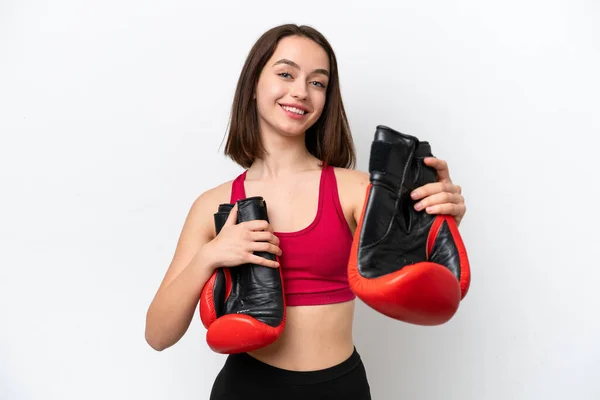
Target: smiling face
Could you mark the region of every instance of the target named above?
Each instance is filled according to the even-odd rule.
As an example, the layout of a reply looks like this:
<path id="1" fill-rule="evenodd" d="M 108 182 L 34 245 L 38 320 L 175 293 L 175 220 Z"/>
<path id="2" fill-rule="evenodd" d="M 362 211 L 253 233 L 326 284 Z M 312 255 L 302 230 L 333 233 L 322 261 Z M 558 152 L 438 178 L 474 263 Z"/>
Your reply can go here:
<path id="1" fill-rule="evenodd" d="M 317 121 L 321 115 L 325 104 L 329 73 L 329 57 L 322 47 L 310 39 L 291 35 L 280 40 L 273 55 L 266 63 L 260 75 L 255 92 L 257 109 L 262 135 L 271 133 L 287 136 L 296 136 L 301 135 Z"/>

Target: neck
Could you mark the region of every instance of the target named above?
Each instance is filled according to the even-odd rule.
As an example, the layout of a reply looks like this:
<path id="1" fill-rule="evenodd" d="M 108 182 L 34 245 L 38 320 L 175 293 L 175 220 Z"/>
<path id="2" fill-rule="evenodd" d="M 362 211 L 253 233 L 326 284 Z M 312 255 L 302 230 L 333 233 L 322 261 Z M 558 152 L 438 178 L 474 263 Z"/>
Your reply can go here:
<path id="1" fill-rule="evenodd" d="M 305 135 L 296 135 L 292 137 L 286 136 L 279 134 L 266 135 L 262 134 L 261 139 L 265 152 L 264 156 L 255 160 L 247 172 L 255 178 L 275 178 L 302 171 L 313 169 L 319 165 L 319 161 L 307 150 L 305 143 Z"/>

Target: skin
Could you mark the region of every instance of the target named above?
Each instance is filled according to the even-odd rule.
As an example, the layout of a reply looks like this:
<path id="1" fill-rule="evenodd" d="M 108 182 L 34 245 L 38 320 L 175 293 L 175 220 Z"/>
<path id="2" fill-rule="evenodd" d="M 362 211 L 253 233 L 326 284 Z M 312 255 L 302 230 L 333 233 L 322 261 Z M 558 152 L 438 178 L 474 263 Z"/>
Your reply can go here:
<path id="1" fill-rule="evenodd" d="M 263 250 L 282 255 L 276 233 L 297 231 L 309 225 L 316 215 L 321 170 L 320 162 L 307 151 L 304 143 L 306 130 L 319 119 L 325 103 L 328 77 L 321 72 L 330 70 L 327 54 L 319 45 L 306 38 L 290 37 L 281 40 L 275 52 L 262 71 L 254 95 L 258 110 L 262 141 L 267 153 L 264 158 L 256 160 L 248 170 L 245 183 L 246 196 L 263 196 L 269 206 L 269 223 L 257 221 L 235 224 L 236 206 L 219 235 L 215 236 L 213 214 L 220 203 L 229 203 L 232 181 L 228 181 L 201 194 L 193 203 L 184 224 L 173 259 L 147 312 L 146 339 L 151 347 L 160 351 L 174 345 L 186 332 L 195 313 L 200 292 L 215 268 L 252 262 L 273 267 L 279 266 L 253 255 L 252 251 Z M 327 305 L 288 307 L 286 327 L 280 338 L 271 345 L 250 354 L 268 364 L 289 370 L 304 371 L 323 369 L 337 364 L 348 358 L 353 350 L 352 327 L 355 301 Z M 459 225 L 466 211 L 460 187 L 452 182 L 446 161 L 430 157 L 424 161 L 438 171 L 439 181 L 414 190 L 413 198 L 420 200 L 415 207 L 431 213 L 452 215 Z M 341 206 L 352 235 L 359 220 L 369 180 L 369 173 L 341 168 L 335 168 Z M 309 110 L 302 119 L 290 118 L 281 104 L 294 104 Z"/>

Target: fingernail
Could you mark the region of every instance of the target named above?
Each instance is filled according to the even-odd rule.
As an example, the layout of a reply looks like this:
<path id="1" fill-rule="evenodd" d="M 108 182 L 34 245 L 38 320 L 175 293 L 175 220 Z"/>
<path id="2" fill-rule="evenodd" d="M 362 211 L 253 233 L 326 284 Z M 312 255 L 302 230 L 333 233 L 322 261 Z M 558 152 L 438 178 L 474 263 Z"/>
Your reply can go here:
<path id="1" fill-rule="evenodd" d="M 418 202 L 420 203 L 416 203 L 414 207 L 417 211 L 420 211 L 423 207 L 422 203 Z"/>
<path id="2" fill-rule="evenodd" d="M 419 195 L 418 191 L 414 191 L 411 193 L 411 197 L 414 199 L 416 199 L 420 196 Z"/>

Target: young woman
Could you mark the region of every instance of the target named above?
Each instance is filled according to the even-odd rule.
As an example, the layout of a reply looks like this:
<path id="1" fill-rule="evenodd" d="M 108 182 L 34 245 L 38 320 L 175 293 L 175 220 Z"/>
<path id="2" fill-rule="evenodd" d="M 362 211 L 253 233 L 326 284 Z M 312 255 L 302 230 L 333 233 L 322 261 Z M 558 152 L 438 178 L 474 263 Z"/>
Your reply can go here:
<path id="1" fill-rule="evenodd" d="M 284 25 L 266 31 L 252 48 L 241 73 L 233 102 L 231 123 L 225 153 L 246 170 L 241 175 L 200 195 L 194 202 L 185 221 L 172 261 L 147 313 L 146 340 L 155 350 L 163 350 L 173 345 L 184 335 L 195 313 L 202 287 L 217 267 L 234 267 L 250 261 L 278 269 L 278 264 L 253 256 L 253 251 L 266 250 L 278 256 L 283 270 L 287 305 L 287 321 L 283 333 L 275 343 L 257 351 L 228 356 L 213 386 L 211 399 L 220 400 L 259 398 L 263 399 L 370 399 L 370 390 L 364 367 L 353 343 L 352 330 L 355 296 L 349 288 L 346 273 L 353 234 L 363 206 L 370 175 L 352 169 L 356 158 L 340 91 L 336 58 L 329 43 L 318 31 L 306 26 Z M 446 163 L 442 159 L 429 158 L 426 163 L 438 170 L 439 181 L 414 190 L 417 207 L 428 212 L 452 215 L 459 224 L 466 210 L 459 186 L 452 184 Z M 250 223 L 235 224 L 232 217 L 219 234 L 215 234 L 213 215 L 219 205 L 250 196 L 262 196 L 267 203 L 270 222 L 266 227 Z"/>

